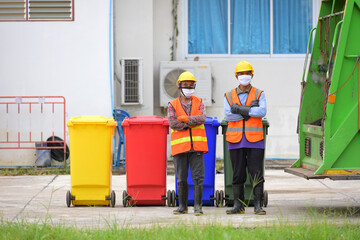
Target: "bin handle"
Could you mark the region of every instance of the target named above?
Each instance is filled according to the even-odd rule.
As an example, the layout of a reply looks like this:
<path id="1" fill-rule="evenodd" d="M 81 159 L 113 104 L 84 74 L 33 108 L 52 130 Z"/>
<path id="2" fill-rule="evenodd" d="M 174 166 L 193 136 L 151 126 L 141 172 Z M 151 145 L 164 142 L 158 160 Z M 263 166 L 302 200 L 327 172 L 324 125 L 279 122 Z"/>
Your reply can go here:
<path id="1" fill-rule="evenodd" d="M 316 28 L 315 26 L 310 32 L 309 38 L 308 41 L 307 49 L 304 65 L 303 75 L 302 78 L 302 82 L 305 82 L 305 71 L 306 73 L 308 59 L 310 46 L 312 38 L 312 36 L 313 32 L 317 29 Z"/>
<path id="2" fill-rule="evenodd" d="M 328 69 L 327 68 L 326 78 L 329 79 L 330 71 L 330 66 L 332 58 L 333 53 L 335 46 L 338 34 L 340 27 L 340 26 L 343 22 L 345 20 L 342 20 L 338 22 L 335 29 L 334 33 L 334 37 L 333 38 L 331 52 L 329 56 Z"/>
<path id="3" fill-rule="evenodd" d="M 300 129 L 300 115 L 302 107 L 302 101 L 304 93 L 305 83 L 305 71 L 306 73 L 308 59 L 310 46 L 312 38 L 313 31 L 317 30 L 315 26 L 310 32 L 307 49 L 304 65 L 302 80 L 301 85 L 301 89 L 300 104 L 297 121 L 297 131 L 295 132 L 299 133 Z"/>

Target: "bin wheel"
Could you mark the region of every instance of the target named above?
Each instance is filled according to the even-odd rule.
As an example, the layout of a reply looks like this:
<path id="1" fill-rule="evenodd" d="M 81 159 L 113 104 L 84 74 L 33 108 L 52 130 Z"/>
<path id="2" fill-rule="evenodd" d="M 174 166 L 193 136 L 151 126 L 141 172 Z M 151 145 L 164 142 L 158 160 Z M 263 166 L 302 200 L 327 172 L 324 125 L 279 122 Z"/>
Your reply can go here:
<path id="1" fill-rule="evenodd" d="M 123 199 L 123 207 L 127 207 L 129 203 L 129 196 L 126 190 L 123 191 L 123 197 L 122 195 Z"/>
<path id="2" fill-rule="evenodd" d="M 72 202 L 72 198 L 71 193 L 70 191 L 67 191 L 66 197 L 66 201 L 67 207 L 71 207 L 70 206 Z"/>
<path id="3" fill-rule="evenodd" d="M 176 207 L 177 203 L 176 205 L 176 194 L 175 190 L 172 190 L 171 195 L 172 206 L 175 207 Z"/>
<path id="4" fill-rule="evenodd" d="M 215 200 L 214 198 L 215 206 L 218 207 L 219 207 L 219 192 L 217 189 L 215 192 Z"/>
<path id="5" fill-rule="evenodd" d="M 222 207 L 224 206 L 225 195 L 224 197 L 224 191 L 222 190 L 220 191 L 219 192 L 219 197 L 220 195 L 219 200 L 220 198 L 219 203 L 220 201 L 219 206 Z"/>
<path id="6" fill-rule="evenodd" d="M 268 192 L 265 190 L 263 193 L 263 206 L 266 207 L 267 207 L 268 203 Z"/>
<path id="7" fill-rule="evenodd" d="M 114 191 L 112 191 L 110 195 L 110 205 L 111 207 L 115 207 L 116 197 L 116 195 Z"/>
<path id="8" fill-rule="evenodd" d="M 167 199 L 166 197 L 167 201 L 167 206 L 170 207 L 172 206 L 172 198 L 171 194 L 172 196 L 171 190 L 168 190 L 167 193 Z"/>

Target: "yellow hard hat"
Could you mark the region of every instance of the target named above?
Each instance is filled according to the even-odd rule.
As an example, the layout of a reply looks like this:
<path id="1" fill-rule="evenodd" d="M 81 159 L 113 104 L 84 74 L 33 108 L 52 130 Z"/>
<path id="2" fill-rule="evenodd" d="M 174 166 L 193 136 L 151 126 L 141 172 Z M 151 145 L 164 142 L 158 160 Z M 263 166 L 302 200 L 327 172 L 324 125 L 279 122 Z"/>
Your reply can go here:
<path id="1" fill-rule="evenodd" d="M 179 82 L 186 81 L 192 81 L 196 82 L 196 80 L 194 76 L 191 72 L 187 71 L 186 71 L 182 73 L 179 77 L 176 84 L 178 85 L 176 86 L 179 86 Z"/>
<path id="2" fill-rule="evenodd" d="M 238 72 L 242 72 L 251 71 L 253 74 L 254 72 L 254 70 L 250 63 L 246 61 L 240 61 L 240 63 L 239 61 L 235 67 L 235 76 Z"/>

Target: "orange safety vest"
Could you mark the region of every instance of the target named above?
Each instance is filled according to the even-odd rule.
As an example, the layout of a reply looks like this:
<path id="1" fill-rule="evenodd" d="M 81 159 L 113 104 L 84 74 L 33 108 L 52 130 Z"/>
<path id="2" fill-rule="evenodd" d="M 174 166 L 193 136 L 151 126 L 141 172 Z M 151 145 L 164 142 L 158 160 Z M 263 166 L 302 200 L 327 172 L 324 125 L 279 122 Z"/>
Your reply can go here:
<path id="1" fill-rule="evenodd" d="M 200 125 L 192 126 L 185 130 L 177 130 L 171 129 L 171 148 L 173 156 L 182 153 L 190 151 L 192 148 L 194 151 L 198 151 L 206 153 L 208 150 L 207 140 L 204 123 Z M 201 115 L 203 114 L 199 109 L 202 99 L 194 96 L 192 96 L 192 104 L 190 116 Z M 174 107 L 177 116 L 187 115 L 183 108 L 179 98 L 177 98 L 169 102 Z"/>
<path id="2" fill-rule="evenodd" d="M 257 142 L 264 139 L 262 119 L 254 117 L 250 117 L 247 121 L 243 120 L 235 121 L 229 121 L 227 130 L 226 135 L 226 140 L 231 143 L 236 143 L 242 141 L 243 132 L 245 132 L 246 139 L 250 142 Z M 224 93 L 230 106 L 235 103 L 241 106 L 241 103 L 238 95 L 236 89 L 232 89 L 231 91 Z M 259 100 L 262 90 L 256 89 L 255 87 L 251 87 L 251 89 L 248 95 L 245 105 L 250 106 L 253 100 Z"/>

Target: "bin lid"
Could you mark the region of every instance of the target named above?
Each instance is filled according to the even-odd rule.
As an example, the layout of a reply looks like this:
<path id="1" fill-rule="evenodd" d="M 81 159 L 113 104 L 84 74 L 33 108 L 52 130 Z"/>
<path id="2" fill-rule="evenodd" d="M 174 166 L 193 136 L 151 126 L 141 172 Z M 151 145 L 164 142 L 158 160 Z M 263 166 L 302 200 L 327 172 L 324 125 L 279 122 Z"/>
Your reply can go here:
<path id="1" fill-rule="evenodd" d="M 263 117 L 262 122 L 264 126 L 265 127 L 269 127 L 270 125 L 267 119 L 268 118 L 264 118 Z"/>
<path id="2" fill-rule="evenodd" d="M 152 125 L 159 124 L 167 126 L 169 125 L 168 123 L 168 119 L 166 116 L 165 118 L 157 116 L 134 116 L 136 117 L 125 118 L 122 123 L 122 126 L 129 126 L 130 124 L 145 125 Z"/>
<path id="3" fill-rule="evenodd" d="M 215 127 L 218 127 L 220 124 L 217 118 L 218 117 L 206 117 L 206 119 L 204 123 L 204 124 L 209 125 L 211 125 Z"/>
<path id="4" fill-rule="evenodd" d="M 225 119 L 223 119 L 221 123 L 222 128 L 223 127 L 228 125 L 228 121 Z"/>
<path id="5" fill-rule="evenodd" d="M 71 119 L 67 121 L 67 126 L 70 127 L 74 125 L 83 124 L 81 125 L 92 124 L 105 124 L 108 126 L 117 126 L 117 122 L 112 118 L 108 118 L 101 116 L 81 116 L 79 117 L 71 117 Z"/>

